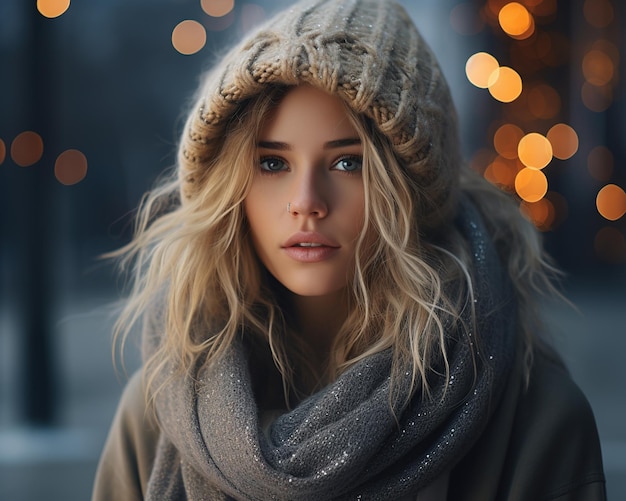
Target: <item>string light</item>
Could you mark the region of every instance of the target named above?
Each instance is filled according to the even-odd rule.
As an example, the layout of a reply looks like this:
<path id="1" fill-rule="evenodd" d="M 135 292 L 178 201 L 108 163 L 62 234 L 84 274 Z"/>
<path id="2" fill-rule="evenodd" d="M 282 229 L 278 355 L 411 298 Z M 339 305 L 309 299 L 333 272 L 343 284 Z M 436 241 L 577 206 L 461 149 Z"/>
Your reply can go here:
<path id="1" fill-rule="evenodd" d="M 522 93 L 522 81 L 520 76 L 513 68 L 502 66 L 490 75 L 488 82 L 488 90 L 493 97 L 499 101 L 507 103 L 515 100 Z"/>
<path id="2" fill-rule="evenodd" d="M 60 16 L 65 13 L 68 9 L 70 5 L 70 0 L 37 0 L 37 8 L 41 15 L 48 18 L 55 18 Z"/>
<path id="3" fill-rule="evenodd" d="M 489 86 L 490 76 L 499 69 L 499 64 L 495 57 L 485 52 L 480 52 L 473 55 L 467 60 L 465 68 L 467 78 L 471 83 L 477 87 L 485 89 Z"/>
<path id="4" fill-rule="evenodd" d="M 87 173 L 87 160 L 84 154 L 78 150 L 74 149 L 70 149 L 61 153 L 57 158 L 55 162 L 54 173 L 57 180 L 62 184 L 67 186 L 76 184 L 83 180 Z"/>
<path id="5" fill-rule="evenodd" d="M 202 49 L 206 43 L 206 30 L 200 23 L 194 20 L 183 20 L 173 29 L 171 40 L 174 47 L 180 54 L 189 55 L 196 53 Z"/>
<path id="6" fill-rule="evenodd" d="M 520 198 L 528 202 L 536 202 L 542 199 L 547 192 L 548 184 L 545 174 L 540 170 L 527 167 L 519 171 L 515 179 L 515 189 Z"/>
<path id="7" fill-rule="evenodd" d="M 614 184 L 608 184 L 599 191 L 596 200 L 597 211 L 606 219 L 611 221 L 615 221 L 621 218 L 626 212 L 626 194 L 622 188 Z"/>
<path id="8" fill-rule="evenodd" d="M 6 146 L 3 140 L 1 138 L 0 141 L 0 165 L 3 163 L 6 157 Z"/>
<path id="9" fill-rule="evenodd" d="M 214 17 L 222 17 L 230 13 L 234 8 L 235 0 L 201 0 L 201 7 L 204 12 L 208 15 Z"/>
<path id="10" fill-rule="evenodd" d="M 40 135 L 32 131 L 25 131 L 16 136 L 11 145 L 11 157 L 14 163 L 22 167 L 30 166 L 38 162 L 43 155 L 43 141 Z"/>
<path id="11" fill-rule="evenodd" d="M 553 155 L 552 145 L 548 139 L 539 133 L 534 132 L 526 135 L 521 139 L 518 145 L 518 156 L 521 162 L 527 167 L 534 169 L 542 169 L 548 165 L 552 159 Z"/>
<path id="12" fill-rule="evenodd" d="M 562 160 L 566 160 L 572 157 L 578 150 L 579 143 L 578 136 L 575 130 L 567 124 L 559 123 L 550 128 L 546 136 L 552 147 L 552 153 L 554 157 Z"/>

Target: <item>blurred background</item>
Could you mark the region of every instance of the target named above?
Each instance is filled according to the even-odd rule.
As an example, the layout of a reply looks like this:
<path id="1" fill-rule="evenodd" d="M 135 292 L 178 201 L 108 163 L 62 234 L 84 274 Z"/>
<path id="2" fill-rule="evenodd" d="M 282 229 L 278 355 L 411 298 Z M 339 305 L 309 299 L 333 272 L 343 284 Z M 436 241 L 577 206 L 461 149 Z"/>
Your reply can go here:
<path id="1" fill-rule="evenodd" d="M 1 0 L 0 5 L 0 500 L 89 499 L 95 467 L 126 376 L 123 369 L 114 370 L 111 346 L 112 304 L 124 290 L 111 264 L 97 257 L 129 241 L 133 209 L 161 172 L 173 165 L 178 132 L 200 74 L 246 31 L 291 1 L 281 0 L 116 0 L 72 3 L 68 0 Z M 517 199 L 522 212 L 540 229 L 550 252 L 565 271 L 564 289 L 578 310 L 554 302 L 544 305 L 553 336 L 574 376 L 593 406 L 601 438 L 610 499 L 626 499 L 626 368 L 626 204 L 624 64 L 626 7 L 615 0 L 437 0 L 404 0 L 404 4 L 440 60 L 459 110 L 464 154 L 470 166 Z M 123 359 L 130 374 L 139 364 L 136 346 L 130 343 Z"/>

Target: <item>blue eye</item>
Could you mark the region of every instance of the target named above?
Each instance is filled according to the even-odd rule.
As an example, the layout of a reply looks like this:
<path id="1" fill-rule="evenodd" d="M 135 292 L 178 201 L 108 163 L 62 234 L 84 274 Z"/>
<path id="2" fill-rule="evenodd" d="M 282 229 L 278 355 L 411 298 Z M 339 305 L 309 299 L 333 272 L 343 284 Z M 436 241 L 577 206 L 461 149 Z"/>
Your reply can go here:
<path id="1" fill-rule="evenodd" d="M 350 172 L 354 172 L 362 170 L 362 158 L 355 156 L 350 156 L 339 159 L 334 165 L 334 168 L 341 171 Z"/>
<path id="2" fill-rule="evenodd" d="M 271 157 L 269 158 L 262 158 L 260 161 L 260 166 L 261 170 L 269 172 L 278 172 L 286 169 L 286 165 L 285 162 L 277 158 Z"/>

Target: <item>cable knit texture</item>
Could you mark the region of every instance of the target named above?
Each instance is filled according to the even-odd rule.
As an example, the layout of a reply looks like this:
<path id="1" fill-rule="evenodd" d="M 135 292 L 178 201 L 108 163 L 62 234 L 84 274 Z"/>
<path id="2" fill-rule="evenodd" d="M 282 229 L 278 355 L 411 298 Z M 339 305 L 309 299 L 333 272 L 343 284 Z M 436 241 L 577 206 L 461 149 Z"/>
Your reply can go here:
<path id="1" fill-rule="evenodd" d="M 447 84 L 431 51 L 402 7 L 387 0 L 319 0 L 300 2 L 267 22 L 230 51 L 216 68 L 208 73 L 183 132 L 178 158 L 183 200 L 194 196 L 202 182 L 203 173 L 222 145 L 227 121 L 243 102 L 261 93 L 270 84 L 291 85 L 308 84 L 337 96 L 346 102 L 352 109 L 369 117 L 390 141 L 397 155 L 419 187 L 418 213 L 423 228 L 435 228 L 452 217 L 456 201 L 459 161 L 456 115 Z"/>

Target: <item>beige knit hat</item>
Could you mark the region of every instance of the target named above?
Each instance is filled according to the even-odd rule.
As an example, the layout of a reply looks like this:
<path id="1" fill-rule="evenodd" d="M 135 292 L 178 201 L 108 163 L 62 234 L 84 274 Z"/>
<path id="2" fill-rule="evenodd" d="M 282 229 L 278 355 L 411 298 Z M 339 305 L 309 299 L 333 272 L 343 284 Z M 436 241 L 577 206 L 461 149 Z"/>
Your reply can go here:
<path id="1" fill-rule="evenodd" d="M 201 172 L 221 147 L 227 121 L 241 102 L 261 93 L 270 84 L 294 85 L 306 83 L 335 95 L 347 102 L 352 109 L 371 118 L 381 132 L 389 138 L 397 155 L 418 187 L 416 198 L 422 228 L 434 228 L 450 218 L 455 207 L 459 170 L 459 147 L 456 128 L 456 115 L 447 84 L 431 51 L 402 7 L 388 0 L 305 0 L 276 15 L 229 52 L 219 65 L 209 72 L 183 132 L 179 153 L 179 173 L 183 200 L 192 197 L 197 190 Z"/>

